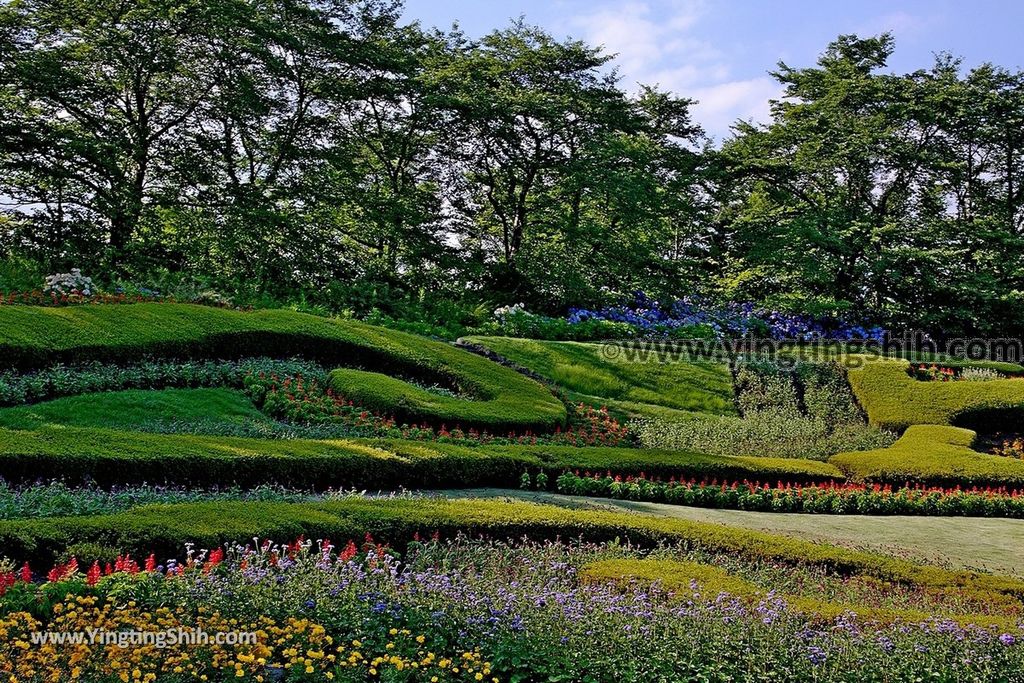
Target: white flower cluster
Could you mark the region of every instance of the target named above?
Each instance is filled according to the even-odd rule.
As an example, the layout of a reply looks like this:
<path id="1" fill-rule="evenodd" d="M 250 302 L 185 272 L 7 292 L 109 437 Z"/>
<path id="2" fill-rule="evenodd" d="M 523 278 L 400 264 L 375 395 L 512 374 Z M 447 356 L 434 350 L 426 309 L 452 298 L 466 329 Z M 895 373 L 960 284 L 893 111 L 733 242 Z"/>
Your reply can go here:
<path id="1" fill-rule="evenodd" d="M 95 289 L 92 279 L 83 275 L 80 269 L 75 268 L 69 273 L 59 273 L 45 277 L 43 292 L 54 293 L 62 295 L 71 294 L 78 294 L 85 297 L 93 296 Z"/>
<path id="2" fill-rule="evenodd" d="M 518 303 L 511 306 L 503 306 L 494 310 L 492 317 L 500 323 L 504 323 L 507 317 L 523 314 L 530 315 L 525 309 L 525 305 L 521 303 Z"/>

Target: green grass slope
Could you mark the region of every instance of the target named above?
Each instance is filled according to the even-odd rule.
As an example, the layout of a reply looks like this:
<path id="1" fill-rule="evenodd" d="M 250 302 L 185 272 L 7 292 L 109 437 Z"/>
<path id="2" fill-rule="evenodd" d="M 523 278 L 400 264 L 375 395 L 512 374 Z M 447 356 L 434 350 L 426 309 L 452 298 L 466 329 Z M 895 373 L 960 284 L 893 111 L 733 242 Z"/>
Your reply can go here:
<path id="1" fill-rule="evenodd" d="M 361 375 L 363 396 L 376 396 L 374 387 L 380 387 L 377 405 L 403 419 L 441 419 L 450 423 L 498 430 L 549 429 L 566 421 L 565 407 L 542 385 L 480 356 L 411 334 L 376 327 L 354 321 L 329 319 L 283 310 L 271 310 L 248 313 L 186 304 L 136 304 L 59 307 L 0 306 L 0 365 L 21 369 L 92 360 L 125 362 L 148 356 L 195 358 L 220 358 L 248 356 L 301 356 L 342 366 L 378 371 Z M 458 389 L 474 399 L 451 398 L 431 403 L 405 401 L 403 392 L 396 392 L 393 374 Z M 418 395 L 410 385 L 408 394 Z"/>
<path id="2" fill-rule="evenodd" d="M 844 453 L 832 457 L 829 462 L 842 470 L 852 479 L 898 485 L 908 482 L 939 486 L 1002 486 L 1017 487 L 1024 486 L 1024 461 L 982 453 L 970 448 L 977 434 L 971 430 L 941 425 L 915 425 L 908 428 L 898 441 L 889 448 L 868 451 Z"/>
<path id="3" fill-rule="evenodd" d="M 56 425 L 131 430 L 141 424 L 149 422 L 213 422 L 227 424 L 270 422 L 242 392 L 228 389 L 164 389 L 160 390 L 130 390 L 94 393 L 52 400 L 31 405 L 0 409 L 0 427 L 15 429 L 33 429 Z"/>
<path id="4" fill-rule="evenodd" d="M 908 362 L 894 361 L 869 361 L 861 367 L 849 369 L 848 375 L 856 397 L 866 411 L 870 422 L 878 427 L 901 431 L 912 425 L 956 425 L 973 427 L 995 424 L 1006 430 L 1013 422 L 1024 427 L 1024 379 L 1009 379 L 980 382 L 957 381 L 953 382 L 918 381 L 907 374 Z"/>
<path id="5" fill-rule="evenodd" d="M 727 364 L 713 361 L 660 363 L 653 359 L 649 362 L 629 360 L 621 355 L 613 360 L 602 355 L 602 345 L 589 343 L 540 341 L 525 339 L 497 337 L 467 337 L 466 342 L 480 345 L 548 379 L 567 390 L 572 398 L 590 403 L 602 403 L 619 413 L 631 417 L 686 417 L 675 412 L 684 411 L 724 415 L 736 415 L 731 376 Z"/>

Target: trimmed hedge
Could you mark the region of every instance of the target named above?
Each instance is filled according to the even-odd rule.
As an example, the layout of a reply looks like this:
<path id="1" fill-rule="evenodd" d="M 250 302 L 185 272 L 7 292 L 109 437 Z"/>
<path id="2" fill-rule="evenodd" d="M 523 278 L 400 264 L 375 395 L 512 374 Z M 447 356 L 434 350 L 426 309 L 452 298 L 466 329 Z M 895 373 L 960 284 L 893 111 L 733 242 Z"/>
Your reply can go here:
<path id="1" fill-rule="evenodd" d="M 726 457 L 675 451 L 651 451 L 616 447 L 578 448 L 567 446 L 461 446 L 443 443 L 377 439 L 315 440 L 267 440 L 236 437 L 150 434 L 91 428 L 46 427 L 30 431 L 0 429 L 0 477 L 12 481 L 30 481 L 57 474 L 72 482 L 91 480 L 102 485 L 160 483 L 204 486 L 279 483 L 295 488 L 348 487 L 391 490 L 401 486 L 423 488 L 514 485 L 525 469 L 546 471 L 552 481 L 565 469 L 598 470 L 626 474 L 647 473 L 654 476 L 801 481 L 808 482 L 843 478 L 840 471 L 827 463 L 787 459 Z"/>
<path id="2" fill-rule="evenodd" d="M 323 318 L 284 310 L 268 310 L 249 313 L 193 305 L 163 303 L 55 308 L 13 306 L 0 308 L 0 362 L 6 367 L 29 369 L 60 363 L 99 361 L 121 363 L 152 356 L 182 358 L 237 358 L 247 356 L 299 356 L 327 363 L 378 370 L 445 387 L 472 396 L 474 400 L 436 397 L 443 400 L 413 404 L 402 399 L 426 393 L 409 385 L 406 393 L 394 391 L 398 380 L 368 371 L 360 374 L 361 396 L 375 398 L 377 407 L 409 419 L 428 419 L 498 431 L 549 430 L 566 422 L 566 408 L 541 384 L 469 352 L 411 334 L 380 328 L 355 321 Z"/>
<path id="3" fill-rule="evenodd" d="M 284 541 L 302 534 L 309 538 L 329 538 L 338 542 L 372 533 L 375 538 L 401 547 L 417 534 L 450 536 L 460 533 L 510 539 L 578 538 L 592 542 L 622 540 L 649 547 L 662 542 L 698 545 L 708 550 L 785 563 L 820 566 L 844 575 L 863 575 L 894 582 L 931 588 L 963 587 L 1024 597 L 1024 579 L 966 571 L 954 571 L 887 556 L 708 523 L 667 519 L 639 514 L 570 509 L 527 503 L 486 500 L 388 499 L 355 498 L 319 503 L 208 503 L 142 506 L 123 513 L 90 517 L 68 517 L 0 522 L 0 547 L 9 558 L 47 566 L 74 547 L 179 557 L 186 540 L 206 549 L 225 542 L 249 543 L 255 537 Z"/>
<path id="4" fill-rule="evenodd" d="M 776 593 L 714 565 L 668 559 L 648 559 L 604 560 L 587 563 L 580 572 L 581 580 L 594 583 L 610 582 L 617 584 L 639 583 L 660 585 L 664 590 L 677 593 L 680 600 L 688 600 L 693 592 L 691 582 L 697 582 L 697 591 L 709 599 L 723 592 L 755 605 L 769 596 L 784 599 L 789 609 L 832 625 L 837 618 L 854 612 L 861 620 L 885 623 L 920 623 L 935 618 L 934 613 L 904 609 L 867 606 L 848 602 L 842 603 L 814 597 Z M 996 616 L 988 614 L 958 614 L 947 617 L 963 625 L 970 624 L 989 627 L 997 627 L 1004 631 L 1015 631 L 1020 620 L 1014 616 Z M 971 598 L 990 603 L 1002 603 L 1012 615 L 1021 609 L 1021 603 L 1001 593 L 990 591 L 974 591 Z"/>
<path id="5" fill-rule="evenodd" d="M 962 428 L 938 425 L 915 425 L 910 427 L 896 443 L 888 448 L 869 451 L 843 453 L 832 457 L 829 462 L 844 471 L 851 479 L 897 485 L 918 483 L 946 487 L 998 486 L 1017 487 L 1024 485 L 1024 461 L 975 451 L 971 447 L 976 437 L 975 432 Z"/>
<path id="6" fill-rule="evenodd" d="M 954 425 L 975 428 L 996 425 L 1011 420 L 1024 424 L 1024 379 L 1009 379 L 980 382 L 958 381 L 947 382 L 921 381 L 912 378 L 907 372 L 909 365 L 906 361 L 870 361 L 858 368 L 851 368 L 848 373 L 851 385 L 858 400 L 867 412 L 870 423 L 881 428 L 901 431 L 912 425 Z"/>

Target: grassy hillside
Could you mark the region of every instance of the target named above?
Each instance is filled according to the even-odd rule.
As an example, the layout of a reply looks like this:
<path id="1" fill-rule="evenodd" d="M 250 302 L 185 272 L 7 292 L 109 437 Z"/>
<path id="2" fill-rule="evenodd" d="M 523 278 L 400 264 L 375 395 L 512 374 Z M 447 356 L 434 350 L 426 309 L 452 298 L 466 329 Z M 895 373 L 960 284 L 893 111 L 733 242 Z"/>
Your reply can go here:
<path id="1" fill-rule="evenodd" d="M 336 365 L 370 370 L 362 376 L 364 396 L 375 396 L 379 386 L 378 405 L 402 419 L 422 419 L 498 430 L 551 429 L 565 422 L 565 407 L 542 385 L 474 354 L 418 336 L 347 320 L 328 319 L 278 309 L 248 313 L 191 305 L 165 304 L 135 304 L 130 305 L 47 308 L 23 306 L 0 306 L 0 358 L 4 367 L 24 368 L 94 360 L 125 362 L 149 356 L 192 358 L 230 358 L 246 356 L 300 356 Z M 471 398 L 438 397 L 429 403 L 404 401 L 405 394 L 394 391 L 395 375 L 451 388 Z"/>
<path id="2" fill-rule="evenodd" d="M 957 381 L 949 382 L 919 381 L 907 374 L 908 363 L 904 361 L 868 362 L 861 367 L 850 369 L 848 375 L 856 397 L 866 411 L 870 422 L 878 427 L 901 431 L 911 425 L 955 425 L 972 427 L 997 424 L 1004 430 L 1016 425 L 1024 425 L 1024 379 L 1008 379 L 979 382 Z"/>
<path id="3" fill-rule="evenodd" d="M 467 337 L 466 341 L 480 345 L 548 379 L 567 390 L 572 398 L 590 403 L 599 403 L 629 417 L 686 417 L 676 412 L 682 411 L 735 416 L 732 383 L 728 367 L 725 363 L 708 361 L 684 362 L 631 361 L 620 355 L 615 358 L 604 357 L 601 344 L 569 342 L 557 342 L 501 337 Z"/>
<path id="4" fill-rule="evenodd" d="M 242 392 L 228 389 L 164 389 L 159 391 L 145 390 L 132 390 L 96 393 L 51 400 L 32 405 L 0 409 L 0 427 L 15 429 L 33 429 L 53 425 L 131 430 L 147 422 L 215 422 L 227 424 L 237 424 L 269 421 Z"/>

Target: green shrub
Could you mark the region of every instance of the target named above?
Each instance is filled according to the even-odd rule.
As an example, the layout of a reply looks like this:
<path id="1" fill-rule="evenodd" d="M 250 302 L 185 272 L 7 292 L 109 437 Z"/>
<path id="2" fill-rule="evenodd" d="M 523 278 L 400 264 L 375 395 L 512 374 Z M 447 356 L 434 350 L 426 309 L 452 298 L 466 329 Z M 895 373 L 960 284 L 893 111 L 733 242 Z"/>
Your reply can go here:
<path id="1" fill-rule="evenodd" d="M 787 415 L 798 419 L 801 415 L 797 387 L 792 372 L 787 371 L 776 364 L 768 362 L 752 361 L 738 364 L 735 373 L 735 381 L 737 400 L 741 413 L 745 416 L 755 413 L 768 412 Z"/>
<path id="2" fill-rule="evenodd" d="M 912 425 L 954 425 L 973 428 L 999 428 L 1006 422 L 1024 420 L 1024 380 L 1018 379 L 993 380 L 984 382 L 949 382 L 917 381 L 909 375 L 907 361 L 868 361 L 860 367 L 849 369 L 849 378 L 855 394 L 867 413 L 870 423 L 882 428 L 901 431 Z"/>
<path id="3" fill-rule="evenodd" d="M 28 481 L 59 475 L 71 482 L 90 481 L 105 485 L 153 482 L 203 486 L 278 483 L 296 488 L 351 487 L 374 489 L 486 486 L 514 486 L 524 469 L 544 470 L 552 479 L 566 469 L 610 471 L 614 473 L 740 479 L 819 481 L 842 477 L 832 465 L 810 461 L 723 457 L 682 451 L 646 451 L 628 448 L 577 448 L 569 446 L 463 446 L 432 442 L 360 439 L 318 441 L 298 439 L 272 440 L 213 436 L 148 434 L 99 429 L 45 427 L 32 431 L 0 430 L 0 477 L 12 481 Z"/>
<path id="4" fill-rule="evenodd" d="M 856 480 L 900 485 L 906 482 L 948 487 L 999 486 L 1018 487 L 1024 484 L 1024 461 L 982 453 L 970 448 L 977 435 L 973 431 L 955 427 L 935 425 L 915 425 L 908 428 L 895 444 L 883 449 L 839 454 L 828 460 Z"/>
<path id="5" fill-rule="evenodd" d="M 624 541 L 651 547 L 664 541 L 761 560 L 817 566 L 842 574 L 870 576 L 887 581 L 930 588 L 960 587 L 1024 596 L 1024 579 L 923 566 L 903 559 L 707 523 L 667 519 L 637 514 L 568 509 L 526 503 L 485 500 L 391 499 L 352 498 L 322 503 L 242 503 L 226 502 L 144 506 L 122 513 L 89 517 L 68 517 L 0 522 L 0 546 L 9 557 L 47 566 L 73 544 L 93 544 L 145 556 L 154 551 L 158 557 L 180 556 L 185 541 L 206 549 L 227 541 L 249 543 L 253 537 L 288 540 L 304 534 L 307 538 L 360 538 L 368 532 L 381 541 L 404 545 L 417 534 L 449 536 L 459 533 L 509 539 L 579 538 L 588 542 Z"/>
<path id="6" fill-rule="evenodd" d="M 837 453 L 852 450 L 862 450 L 883 447 L 892 443 L 895 438 L 891 433 L 863 424 L 833 425 L 824 420 L 805 417 L 788 411 L 762 410 L 748 413 L 742 418 L 723 416 L 697 416 L 687 420 L 663 420 L 651 419 L 634 421 L 628 426 L 635 432 L 643 448 L 672 449 L 687 448 L 702 452 L 725 456 L 734 455 L 823 460 Z"/>
<path id="7" fill-rule="evenodd" d="M 448 402 L 445 422 L 502 431 L 530 429 L 549 430 L 566 422 L 565 407 L 541 385 L 513 371 L 474 354 L 410 334 L 375 327 L 350 320 L 326 319 L 290 311 L 268 310 L 248 313 L 197 306 L 159 303 L 110 306 L 82 306 L 59 308 L 16 306 L 0 307 L 0 357 L 8 367 L 35 368 L 56 364 L 95 361 L 129 362 L 152 356 L 182 358 L 235 358 L 249 356 L 289 357 L 297 355 L 320 362 L 373 369 L 454 389 L 477 399 Z M 364 393 L 371 394 L 375 385 L 386 395 L 393 395 L 395 381 L 382 375 L 367 375 Z M 409 410 L 405 405 L 389 408 Z"/>

